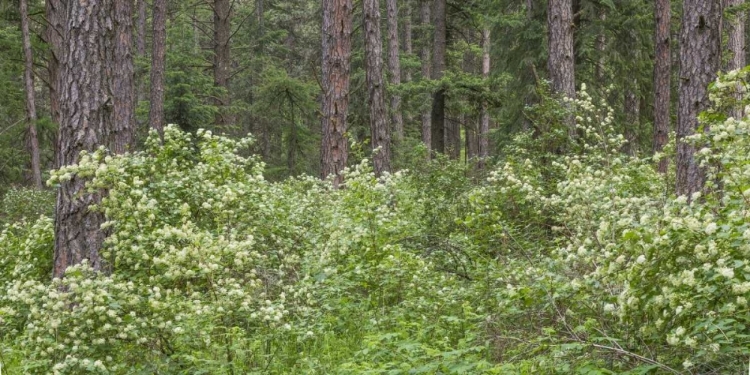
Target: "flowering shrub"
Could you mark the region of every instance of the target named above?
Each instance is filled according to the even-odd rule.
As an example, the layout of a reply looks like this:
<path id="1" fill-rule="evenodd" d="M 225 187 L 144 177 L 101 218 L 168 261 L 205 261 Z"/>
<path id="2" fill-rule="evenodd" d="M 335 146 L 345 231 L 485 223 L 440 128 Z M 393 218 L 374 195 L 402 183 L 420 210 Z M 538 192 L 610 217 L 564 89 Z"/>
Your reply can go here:
<path id="1" fill-rule="evenodd" d="M 717 108 L 701 117 L 708 131 L 693 137 L 709 177 L 707 194 L 689 198 L 671 196 L 673 174 L 656 174 L 652 160 L 622 155 L 624 138 L 616 134 L 613 112 L 582 91 L 575 102 L 578 139 L 565 140 L 566 129 L 558 123 L 542 146 L 534 134 L 520 134 L 506 148 L 503 159 L 482 182 L 472 181 L 466 166 L 441 159 L 376 179 L 366 159 L 347 170 L 343 190 L 308 176 L 270 183 L 257 156 L 246 156 L 252 139 L 232 140 L 200 130 L 194 137 L 168 126 L 163 146 L 153 134 L 143 152 L 111 157 L 104 148 L 81 156 L 81 163 L 51 173 L 52 185 L 76 175 L 86 178 L 91 191 L 107 191 L 97 209 L 105 214 L 107 236 L 102 253 L 108 273 L 96 273 L 86 263 L 69 268 L 64 278 L 50 280 L 54 222 L 45 216 L 8 223 L 0 234 L 0 366 L 9 373 L 100 374 L 162 373 L 339 374 L 737 373 L 747 371 L 750 283 L 748 207 L 750 200 L 750 121 L 723 116 L 722 97 L 735 98 L 747 72 L 733 72 L 712 88 Z M 556 108 L 551 117 L 565 117 L 564 109 Z"/>

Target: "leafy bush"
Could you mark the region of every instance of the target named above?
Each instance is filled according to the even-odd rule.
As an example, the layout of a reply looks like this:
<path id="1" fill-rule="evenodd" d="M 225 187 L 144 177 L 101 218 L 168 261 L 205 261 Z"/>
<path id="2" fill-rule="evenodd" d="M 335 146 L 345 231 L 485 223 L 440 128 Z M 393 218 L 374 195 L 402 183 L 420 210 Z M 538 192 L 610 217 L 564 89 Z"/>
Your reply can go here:
<path id="1" fill-rule="evenodd" d="M 657 174 L 651 160 L 622 155 L 624 139 L 616 133 L 611 109 L 595 106 L 584 90 L 575 103 L 579 138 L 556 137 L 567 130 L 553 120 L 550 138 L 541 147 L 532 134 L 520 134 L 508 145 L 502 161 L 482 182 L 473 181 L 467 166 L 441 159 L 423 164 L 415 152 L 414 170 L 375 177 L 367 160 L 347 170 L 344 189 L 334 190 L 326 183 L 307 176 L 269 183 L 259 158 L 247 155 L 252 139 L 234 141 L 200 130 L 193 136 L 168 126 L 163 146 L 153 134 L 144 152 L 112 157 L 103 149 L 82 156 L 80 163 L 52 173 L 51 184 L 77 174 L 88 179 L 88 189 L 109 192 L 95 209 L 106 213 L 108 237 L 103 252 L 110 275 L 95 273 L 85 264 L 70 268 L 63 279 L 49 280 L 54 226 L 48 217 L 8 224 L 0 235 L 0 321 L 1 363 L 9 373 L 416 374 L 486 374 L 739 373 L 747 370 L 750 281 L 748 211 L 750 195 L 750 122 L 724 117 L 721 98 L 734 95 L 746 72 L 734 72 L 715 85 L 716 109 L 701 118 L 709 132 L 693 137 L 709 176 L 709 191 L 701 197 L 671 197 L 671 174 Z M 566 114 L 558 107 L 552 117 Z"/>

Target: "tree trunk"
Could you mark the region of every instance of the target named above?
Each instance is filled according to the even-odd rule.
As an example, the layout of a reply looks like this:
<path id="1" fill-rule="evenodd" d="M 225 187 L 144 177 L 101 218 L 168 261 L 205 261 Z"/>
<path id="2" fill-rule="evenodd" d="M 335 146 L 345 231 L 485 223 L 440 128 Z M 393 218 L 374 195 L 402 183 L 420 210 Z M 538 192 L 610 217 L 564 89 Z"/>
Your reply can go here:
<path id="1" fill-rule="evenodd" d="M 548 49 L 549 53 L 548 62 L 548 68 L 553 92 L 571 99 L 576 98 L 575 84 L 574 39 L 573 12 L 572 0 L 548 0 Z M 575 137 L 575 118 L 572 113 L 567 116 L 565 121 L 571 137 Z"/>
<path id="2" fill-rule="evenodd" d="M 422 0 L 420 4 L 420 11 L 421 39 L 422 48 L 420 52 L 422 79 L 426 80 L 431 78 L 431 40 L 429 31 L 431 27 L 431 13 L 430 0 Z M 424 109 L 421 114 L 422 141 L 428 151 L 427 156 L 429 158 L 431 154 L 432 146 L 431 113 L 430 109 Z"/>
<path id="3" fill-rule="evenodd" d="M 390 85 L 397 86 L 401 84 L 401 70 L 399 58 L 399 43 L 398 20 L 398 9 L 396 0 L 387 0 L 388 35 L 389 47 L 388 56 L 388 68 L 390 72 Z M 397 140 L 402 140 L 404 135 L 404 128 L 403 119 L 400 107 L 401 101 L 401 97 L 397 94 L 392 94 L 390 102 L 391 119 L 393 124 L 393 127 Z"/>
<path id="4" fill-rule="evenodd" d="M 34 56 L 31 49 L 31 35 L 29 31 L 29 7 L 26 0 L 21 0 L 19 6 L 21 21 L 21 34 L 23 38 L 23 52 L 24 66 L 23 79 L 26 92 L 26 118 L 29 130 L 27 142 L 31 159 L 31 179 L 37 189 L 42 189 L 42 169 L 39 157 L 39 138 L 36 132 L 36 108 L 34 88 Z"/>
<path id="5" fill-rule="evenodd" d="M 412 27 L 412 0 L 407 0 L 406 2 L 404 20 L 404 32 L 403 30 L 404 38 L 404 51 L 407 56 L 411 56 L 413 54 Z M 411 69 L 405 69 L 404 74 L 404 82 L 411 82 L 412 78 L 412 74 Z"/>
<path id="6" fill-rule="evenodd" d="M 24 71 L 24 77 L 26 100 L 26 107 L 28 128 L 27 141 L 31 162 L 32 182 L 37 189 L 43 189 L 41 174 L 39 146 L 36 124 L 37 117 L 36 113 L 34 80 L 33 67 L 33 57 L 29 27 L 28 6 L 27 0 L 20 0 L 20 11 L 22 38 L 25 68 Z"/>
<path id="7" fill-rule="evenodd" d="M 219 108 L 216 118 L 216 124 L 220 129 L 233 122 L 228 109 L 230 105 L 229 87 L 231 70 L 231 58 L 230 49 L 232 0 L 215 0 L 213 9 L 214 11 L 214 81 L 215 85 L 223 90 L 217 99 L 215 103 Z"/>
<path id="8" fill-rule="evenodd" d="M 670 123 L 671 73 L 670 32 L 671 9 L 669 0 L 655 0 L 655 21 L 656 25 L 655 34 L 654 88 L 654 129 L 653 148 L 654 152 L 661 152 L 668 141 Z M 658 162 L 658 172 L 666 174 L 669 162 L 667 158 L 663 158 Z"/>
<path id="9" fill-rule="evenodd" d="M 447 35 L 446 24 L 446 0 L 434 0 L 434 35 L 432 79 L 437 80 L 442 79 L 445 68 L 446 40 Z M 432 152 L 445 153 L 446 151 L 445 144 L 446 140 L 445 127 L 445 89 L 440 86 L 434 94 L 432 106 L 431 119 L 431 130 Z"/>
<path id="10" fill-rule="evenodd" d="M 136 103 L 135 92 L 135 74 L 132 50 L 133 50 L 132 36 L 133 0 L 116 0 L 114 4 L 114 54 L 113 85 L 111 91 L 113 98 L 113 123 L 110 129 L 111 137 L 110 142 L 113 153 L 121 154 L 127 151 L 133 151 L 135 132 L 135 107 Z"/>
<path id="11" fill-rule="evenodd" d="M 697 115 L 709 106 L 707 87 L 715 78 L 720 67 L 721 15 L 721 0 L 685 0 L 683 7 L 683 17 L 680 35 L 680 72 L 677 133 L 677 171 L 676 190 L 678 195 L 686 195 L 689 199 L 693 193 L 702 191 L 705 177 L 694 156 L 696 147 L 683 140 L 695 132 L 699 125 Z"/>
<path id="12" fill-rule="evenodd" d="M 67 20 L 64 35 L 64 46 L 60 68 L 60 92 L 61 118 L 57 161 L 63 166 L 78 163 L 80 151 L 92 151 L 109 138 L 109 131 L 112 127 L 112 102 L 119 99 L 110 96 L 112 84 L 112 62 L 114 29 L 113 2 L 109 0 L 91 0 L 87 2 L 72 1 L 68 3 Z M 62 277 L 68 267 L 85 261 L 96 270 L 103 269 L 99 251 L 105 237 L 99 226 L 104 222 L 104 215 L 99 212 L 93 212 L 88 209 L 90 205 L 99 203 L 101 195 L 86 192 L 84 178 L 74 175 L 70 180 L 61 181 L 57 196 L 55 219 L 55 239 L 53 277 Z"/>
<path id="13" fill-rule="evenodd" d="M 474 116 L 469 116 L 465 114 L 461 114 L 461 120 L 464 124 L 465 134 L 465 143 L 466 161 L 467 163 L 473 160 L 478 158 L 478 128 L 475 123 L 476 117 Z"/>
<path id="14" fill-rule="evenodd" d="M 373 154 L 373 162 L 374 170 L 377 176 L 390 171 L 391 154 L 390 145 L 390 129 L 386 120 L 385 95 L 383 75 L 383 59 L 382 42 L 380 28 L 380 19 L 379 0 L 363 0 L 363 7 L 365 42 L 365 64 L 368 95 L 369 121 L 371 133 L 371 143 L 373 150 L 381 149 Z M 398 55 L 398 44 L 396 40 L 396 55 Z"/>
<path id="15" fill-rule="evenodd" d="M 150 126 L 158 132 L 159 136 L 163 142 L 164 132 L 164 100 L 165 80 L 166 46 L 166 10 L 167 0 L 154 0 L 153 7 L 153 18 L 152 22 L 153 30 L 152 62 L 151 71 L 150 108 L 149 118 Z"/>
<path id="16" fill-rule="evenodd" d="M 489 155 L 489 129 L 490 121 L 487 101 L 482 102 L 480 125 L 478 135 L 478 167 L 482 170 L 485 166 L 486 160 Z M 482 33 L 482 46 L 483 50 L 482 67 L 482 74 L 484 81 L 488 80 L 491 66 L 490 55 L 491 39 L 490 30 L 486 27 Z"/>
<path id="17" fill-rule="evenodd" d="M 746 54 L 745 37 L 745 33 L 746 11 L 742 11 L 733 18 L 724 23 L 726 25 L 728 37 L 727 49 L 730 51 L 731 57 L 727 64 L 727 71 L 744 68 L 746 64 L 745 59 Z M 738 119 L 743 117 L 744 113 L 742 106 L 735 106 L 731 112 L 731 116 Z M 744 4 L 745 0 L 725 0 L 725 8 L 738 6 Z M 736 99 L 741 101 L 742 94 L 737 92 Z"/>
<path id="18" fill-rule="evenodd" d="M 332 174 L 334 187 L 338 187 L 343 181 L 341 173 L 347 164 L 348 152 L 345 134 L 347 130 L 347 119 L 349 99 L 352 20 L 352 0 L 323 0 L 322 47 L 322 79 L 323 91 L 322 120 L 321 174 L 324 179 Z"/>
<path id="19" fill-rule="evenodd" d="M 138 5 L 138 13 L 136 29 L 136 47 L 138 56 L 145 57 L 146 49 L 146 34 L 147 12 L 147 4 L 145 0 L 136 0 Z"/>

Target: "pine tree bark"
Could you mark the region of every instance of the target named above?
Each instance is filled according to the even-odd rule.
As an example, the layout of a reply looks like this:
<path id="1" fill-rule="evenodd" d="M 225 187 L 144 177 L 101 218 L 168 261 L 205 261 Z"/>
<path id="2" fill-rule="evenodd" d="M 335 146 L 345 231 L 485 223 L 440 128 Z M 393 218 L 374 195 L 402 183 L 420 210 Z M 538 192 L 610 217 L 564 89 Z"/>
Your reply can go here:
<path id="1" fill-rule="evenodd" d="M 572 0 L 548 0 L 548 11 L 548 68 L 553 92 L 562 96 L 572 99 L 576 97 L 575 86 L 574 31 L 573 8 Z M 575 137 L 576 133 L 575 126 L 575 117 L 571 114 L 565 120 L 571 137 Z"/>
<path id="2" fill-rule="evenodd" d="M 678 91 L 677 152 L 677 167 L 676 190 L 678 195 L 685 195 L 689 198 L 696 192 L 700 192 L 704 185 L 705 175 L 695 159 L 695 146 L 686 142 L 685 138 L 695 133 L 699 125 L 697 115 L 709 107 L 707 87 L 716 77 L 716 72 L 720 69 L 721 13 L 721 0 L 685 0 L 683 6 L 683 17 L 680 35 L 680 79 Z"/>
<path id="3" fill-rule="evenodd" d="M 133 31 L 132 23 L 133 15 L 133 0 L 116 0 L 114 4 L 114 52 L 113 61 L 115 69 L 112 70 L 113 84 L 111 91 L 113 96 L 113 122 L 110 131 L 110 147 L 114 153 L 121 154 L 127 151 L 133 151 L 135 132 L 135 107 L 136 103 L 135 90 L 135 74 L 133 56 L 133 43 L 132 39 Z"/>
<path id="4" fill-rule="evenodd" d="M 431 78 L 431 72 L 432 68 L 431 63 L 431 35 L 430 31 L 431 25 L 431 0 L 421 0 L 420 7 L 420 22 L 421 30 L 420 35 L 422 47 L 420 53 L 422 79 L 426 80 Z M 427 156 L 430 159 L 432 147 L 431 109 L 424 109 L 421 114 L 421 121 L 422 141 L 428 151 Z"/>
<path id="5" fill-rule="evenodd" d="M 112 111 L 113 101 L 118 99 L 110 96 L 112 85 L 112 71 L 117 68 L 112 65 L 114 51 L 113 4 L 112 0 L 91 0 L 87 2 L 72 1 L 67 4 L 67 19 L 64 32 L 64 46 L 60 68 L 60 98 L 61 118 L 57 159 L 62 166 L 78 163 L 80 151 L 92 151 L 109 139 L 113 120 Z M 85 261 L 96 270 L 103 269 L 99 251 L 104 239 L 100 226 L 104 221 L 103 213 L 89 211 L 88 206 L 100 202 L 100 193 L 86 193 L 84 179 L 74 175 L 70 180 L 62 181 L 58 190 L 55 217 L 55 237 L 53 277 L 62 277 L 68 267 Z"/>
<path id="6" fill-rule="evenodd" d="M 19 7 L 21 22 L 22 40 L 24 56 L 24 63 L 25 67 L 24 72 L 25 94 L 27 122 L 28 133 L 27 134 L 27 143 L 31 161 L 32 183 L 38 190 L 43 188 L 41 175 L 41 171 L 39 145 L 36 124 L 37 117 L 36 113 L 34 80 L 33 65 L 33 55 L 31 42 L 27 0 L 20 0 Z"/>
<path id="7" fill-rule="evenodd" d="M 378 176 L 390 171 L 391 154 L 390 143 L 390 128 L 386 120 L 385 95 L 383 73 L 383 59 L 382 42 L 380 28 L 380 19 L 379 0 L 363 0 L 364 31 L 365 37 L 365 65 L 368 94 L 369 121 L 371 133 L 371 143 L 373 150 L 380 149 L 373 156 L 374 173 Z M 398 42 L 396 42 L 396 56 L 398 53 Z"/>
<path id="8" fill-rule="evenodd" d="M 446 0 L 434 0 L 434 33 L 432 79 L 437 80 L 442 79 L 445 68 L 446 40 L 447 34 L 446 21 Z M 445 88 L 439 87 L 434 94 L 433 99 L 431 115 L 431 132 L 432 152 L 445 153 L 446 136 L 445 131 Z"/>
<path id="9" fill-rule="evenodd" d="M 401 68 L 399 58 L 399 50 L 398 11 L 397 0 L 387 0 L 388 38 L 388 68 L 390 72 L 390 85 L 397 86 L 401 84 Z M 401 141 L 404 136 L 404 127 L 403 118 L 400 107 L 401 103 L 401 97 L 397 94 L 391 94 L 390 104 L 391 118 L 396 139 Z"/>
<path id="10" fill-rule="evenodd" d="M 153 33 L 152 60 L 150 77 L 151 81 L 150 96 L 150 106 L 149 119 L 150 127 L 156 130 L 163 142 L 164 134 L 164 101 L 165 79 L 166 51 L 166 10 L 167 0 L 154 0 L 152 21 Z"/>
<path id="11" fill-rule="evenodd" d="M 482 105 L 479 131 L 478 134 L 478 166 L 481 170 L 485 167 L 487 158 L 489 157 L 489 130 L 490 120 L 487 101 L 483 101 Z M 483 51 L 482 66 L 482 76 L 486 81 L 489 77 L 491 64 L 490 56 L 491 38 L 490 29 L 484 28 L 482 34 L 482 47 Z"/>
<path id="12" fill-rule="evenodd" d="M 669 0 L 655 0 L 655 50 L 654 73 L 654 113 L 653 152 L 661 152 L 668 142 L 670 123 L 671 77 L 670 31 L 671 11 Z M 658 170 L 661 174 L 667 172 L 669 162 L 667 158 L 662 158 L 658 164 Z"/>
<path id="13" fill-rule="evenodd" d="M 215 0 L 213 8 L 214 12 L 214 81 L 215 85 L 224 91 L 216 100 L 216 104 L 219 108 L 216 118 L 216 125 L 221 128 L 234 122 L 228 110 L 231 101 L 229 93 L 229 89 L 231 70 L 231 56 L 230 49 L 232 0 Z"/>
<path id="14" fill-rule="evenodd" d="M 323 178 L 333 176 L 333 186 L 338 188 L 343 181 L 341 173 L 347 164 L 348 152 L 346 136 L 349 99 L 350 77 L 352 18 L 352 0 L 323 0 L 322 47 L 322 73 L 323 96 L 321 126 L 322 124 L 321 174 Z"/>
<path id="15" fill-rule="evenodd" d="M 746 64 L 745 26 L 746 18 L 745 11 L 739 13 L 732 19 L 728 20 L 723 24 L 726 25 L 728 39 L 727 48 L 731 56 L 727 64 L 727 71 L 744 68 Z M 731 111 L 730 115 L 735 118 L 742 118 L 744 114 L 744 108 L 741 106 L 736 106 Z M 724 0 L 724 7 L 727 8 L 739 6 L 744 4 L 745 0 Z M 742 94 L 737 92 L 736 99 L 739 100 L 742 98 Z"/>

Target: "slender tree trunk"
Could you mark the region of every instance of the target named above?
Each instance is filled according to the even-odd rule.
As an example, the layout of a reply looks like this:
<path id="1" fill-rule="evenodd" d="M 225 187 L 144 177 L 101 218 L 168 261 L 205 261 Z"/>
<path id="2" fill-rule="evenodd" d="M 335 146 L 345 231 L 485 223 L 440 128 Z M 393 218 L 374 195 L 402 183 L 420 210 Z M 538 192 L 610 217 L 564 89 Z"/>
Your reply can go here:
<path id="1" fill-rule="evenodd" d="M 434 0 L 434 35 L 432 79 L 437 80 L 442 79 L 445 69 L 446 39 L 447 35 L 446 22 L 446 0 Z M 434 94 L 433 99 L 431 117 L 431 128 L 432 134 L 431 139 L 433 152 L 442 153 L 446 152 L 446 139 L 445 129 L 446 125 L 445 116 L 445 89 L 440 86 Z"/>
<path id="2" fill-rule="evenodd" d="M 671 77 L 670 31 L 671 9 L 669 0 L 655 0 L 655 21 L 656 25 L 655 34 L 654 88 L 654 129 L 653 148 L 654 152 L 661 152 L 668 141 L 670 123 Z M 669 161 L 667 158 L 662 158 L 658 164 L 658 171 L 666 174 Z"/>
<path id="3" fill-rule="evenodd" d="M 24 74 L 24 78 L 26 98 L 26 107 L 28 128 L 27 141 L 31 161 L 32 181 L 34 185 L 37 189 L 43 189 L 42 183 L 39 146 L 36 124 L 37 117 L 36 113 L 33 62 L 33 57 L 29 27 L 28 4 L 27 0 L 20 0 L 20 14 L 25 67 Z"/>
<path id="4" fill-rule="evenodd" d="M 430 36 L 431 20 L 431 13 L 430 0 L 421 0 L 420 7 L 420 24 L 422 29 L 420 34 L 422 47 L 420 52 L 421 64 L 421 69 L 422 79 L 431 79 L 431 40 Z M 421 114 L 421 119 L 422 141 L 428 150 L 427 157 L 429 158 L 431 154 L 432 146 L 431 113 L 430 109 L 424 109 Z"/>
<path id="5" fill-rule="evenodd" d="M 153 0 L 153 18 L 152 23 L 153 29 L 152 64 L 151 69 L 150 110 L 149 117 L 150 127 L 156 130 L 162 140 L 164 136 L 164 101 L 165 79 L 166 49 L 166 10 L 167 0 Z"/>
<path id="6" fill-rule="evenodd" d="M 60 93 L 61 115 L 58 155 L 57 159 L 62 166 L 78 163 L 80 151 L 93 151 L 108 139 L 112 128 L 112 102 L 119 99 L 111 97 L 112 77 L 112 56 L 114 52 L 113 41 L 114 37 L 113 2 L 109 0 L 91 0 L 87 2 L 72 1 L 68 3 L 67 20 L 64 35 L 64 46 L 60 68 Z M 96 270 L 103 269 L 99 251 L 105 237 L 99 226 L 105 221 L 103 213 L 90 211 L 88 207 L 100 201 L 101 194 L 86 192 L 84 178 L 74 175 L 70 180 L 61 181 L 57 196 L 55 219 L 55 239 L 53 277 L 62 277 L 68 267 L 85 261 Z"/>
<path id="7" fill-rule="evenodd" d="M 136 47 L 138 56 L 144 57 L 146 53 L 146 34 L 147 12 L 147 4 L 145 0 L 136 0 L 138 7 L 138 14 L 136 28 Z"/>
<path id="8" fill-rule="evenodd" d="M 413 54 L 412 25 L 412 0 L 407 0 L 406 2 L 404 20 L 403 25 L 404 23 L 404 51 L 407 56 L 411 56 Z M 412 78 L 412 74 L 411 69 L 404 69 L 404 82 L 411 82 Z"/>
<path id="9" fill-rule="evenodd" d="M 350 75 L 352 19 L 352 0 L 323 0 L 322 49 L 322 80 L 323 90 L 322 121 L 321 173 L 323 178 L 333 175 L 333 186 L 337 187 L 344 181 L 341 173 L 347 164 L 348 152 L 345 134 L 347 130 L 347 119 L 349 99 Z"/>
<path id="10" fill-rule="evenodd" d="M 572 99 L 576 98 L 575 85 L 575 75 L 573 9 L 572 0 L 548 0 L 548 48 L 549 52 L 548 67 L 553 92 L 562 96 Z M 575 126 L 575 117 L 571 114 L 565 119 L 571 137 L 575 137 L 576 133 Z"/>
<path id="11" fill-rule="evenodd" d="M 727 70 L 729 71 L 744 68 L 746 64 L 745 59 L 747 49 L 745 43 L 745 33 L 746 11 L 739 13 L 732 19 L 724 23 L 726 25 L 728 37 L 727 49 L 730 51 L 731 57 L 727 64 Z M 744 113 L 742 106 L 735 106 L 731 112 L 731 116 L 738 119 L 743 117 Z M 725 8 L 738 6 L 744 4 L 746 0 L 725 0 Z M 742 94 L 737 92 L 736 99 L 739 100 L 742 98 Z"/>
<path id="12" fill-rule="evenodd" d="M 487 101 L 483 101 L 481 105 L 481 113 L 480 126 L 478 134 L 478 166 L 481 170 L 485 167 L 487 159 L 489 155 L 489 136 L 490 120 Z M 491 39 L 490 30 L 486 27 L 482 33 L 482 46 L 483 50 L 482 67 L 482 73 L 483 79 L 487 80 L 489 77 L 491 65 L 490 57 Z"/>
<path id="13" fill-rule="evenodd" d="M 466 161 L 467 163 L 478 158 L 478 128 L 476 122 L 475 124 L 476 117 L 472 116 L 468 116 L 465 114 L 461 114 L 461 122 L 463 122 L 465 131 L 465 143 Z"/>
<path id="14" fill-rule="evenodd" d="M 377 176 L 390 171 L 391 154 L 390 145 L 390 130 L 386 118 L 385 95 L 383 75 L 383 59 L 382 42 L 380 28 L 380 19 L 379 0 L 363 0 L 363 7 L 365 42 L 365 65 L 368 94 L 369 119 L 371 134 L 371 142 L 373 150 L 380 148 L 379 152 L 374 152 L 373 159 L 374 170 Z M 398 43 L 396 38 L 396 55 L 398 55 Z M 403 123 L 400 130 L 403 131 Z"/>
<path id="15" fill-rule="evenodd" d="M 113 84 L 111 91 L 113 96 L 113 123 L 110 129 L 111 137 L 110 142 L 113 152 L 121 154 L 127 151 L 133 151 L 135 132 L 135 107 L 136 103 L 135 90 L 135 74 L 132 49 L 133 51 L 132 34 L 133 4 L 132 0 L 116 0 L 114 4 L 114 62 L 115 69 L 112 70 Z"/>
<path id="16" fill-rule="evenodd" d="M 231 69 L 231 56 L 230 49 L 232 0 L 214 0 L 214 75 L 214 84 L 225 91 L 216 99 L 216 104 L 219 108 L 216 118 L 216 124 L 220 128 L 232 123 L 233 121 L 229 112 L 230 100 L 229 89 Z"/>
<path id="17" fill-rule="evenodd" d="M 388 68 L 390 72 L 390 85 L 397 86 L 401 84 L 401 70 L 399 58 L 399 43 L 398 20 L 398 8 L 396 0 L 387 0 L 388 35 L 389 47 L 388 56 Z M 397 140 L 402 140 L 404 135 L 404 129 L 403 118 L 400 107 L 401 103 L 401 97 L 397 94 L 392 94 L 390 102 L 391 118 L 395 135 Z"/>
<path id="18" fill-rule="evenodd" d="M 686 195 L 689 199 L 693 193 L 701 191 L 704 185 L 705 175 L 695 159 L 695 147 L 683 139 L 695 133 L 699 125 L 697 115 L 709 107 L 707 87 L 715 78 L 720 67 L 721 15 L 721 0 L 685 0 L 683 6 L 683 17 L 680 35 L 680 72 L 677 133 L 677 173 L 676 190 L 678 195 Z"/>
<path id="19" fill-rule="evenodd" d="M 626 151 L 628 155 L 635 156 L 638 151 L 638 142 L 637 137 L 640 121 L 640 99 L 637 93 L 637 87 L 635 83 L 628 84 L 625 94 L 624 101 L 624 109 L 626 118 L 625 125 L 625 137 L 627 141 Z"/>

